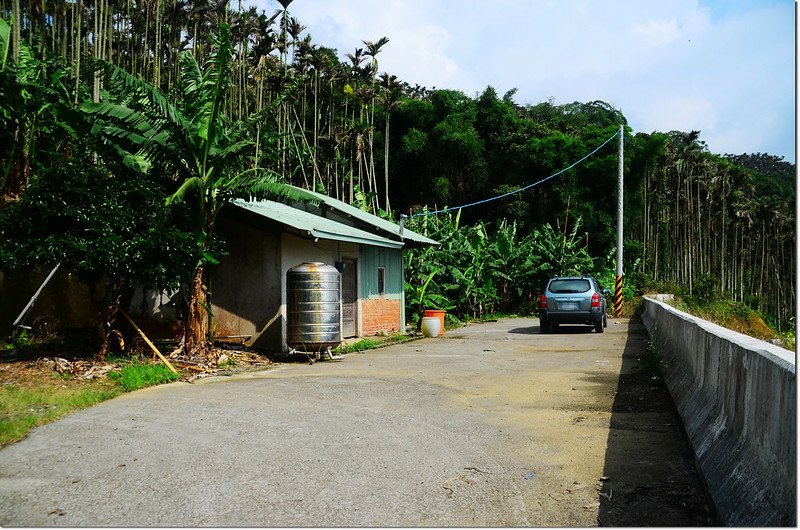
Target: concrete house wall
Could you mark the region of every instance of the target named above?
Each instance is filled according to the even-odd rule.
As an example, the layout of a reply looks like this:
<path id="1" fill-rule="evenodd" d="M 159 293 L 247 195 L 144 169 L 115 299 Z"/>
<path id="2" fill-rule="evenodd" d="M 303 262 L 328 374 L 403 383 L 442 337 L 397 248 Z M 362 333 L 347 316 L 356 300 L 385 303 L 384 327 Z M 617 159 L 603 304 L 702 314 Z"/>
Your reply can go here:
<path id="1" fill-rule="evenodd" d="M 218 234 L 227 242 L 230 254 L 222 258 L 219 264 L 211 269 L 211 302 L 213 313 L 214 336 L 220 340 L 241 341 L 251 346 L 272 349 L 282 341 L 282 321 L 284 317 L 281 310 L 281 230 L 279 226 L 258 228 L 240 218 L 222 216 L 218 222 Z"/>
<path id="2" fill-rule="evenodd" d="M 211 292 L 212 309 L 214 313 L 214 336 L 221 340 L 240 341 L 249 346 L 270 351 L 287 351 L 286 288 L 286 274 L 292 268 L 304 262 L 320 262 L 332 265 L 341 260 L 353 260 L 356 265 L 356 336 L 370 335 L 383 331 L 399 331 L 404 329 L 402 254 L 401 249 L 391 249 L 323 239 L 313 240 L 287 232 L 279 224 L 260 221 L 256 223 L 252 219 L 240 214 L 221 217 L 218 223 L 218 233 L 228 244 L 229 252 L 212 271 Z M 385 294 L 377 292 L 377 271 L 380 266 L 385 270 Z"/>

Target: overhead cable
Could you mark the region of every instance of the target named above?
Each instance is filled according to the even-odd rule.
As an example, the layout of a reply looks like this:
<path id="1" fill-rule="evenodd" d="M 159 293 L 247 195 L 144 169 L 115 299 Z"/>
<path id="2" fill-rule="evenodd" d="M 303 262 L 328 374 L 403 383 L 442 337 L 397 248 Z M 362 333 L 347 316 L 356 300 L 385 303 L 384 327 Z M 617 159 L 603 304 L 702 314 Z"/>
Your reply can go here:
<path id="1" fill-rule="evenodd" d="M 459 206 L 450 207 L 438 210 L 426 212 L 422 212 L 411 215 L 411 218 L 428 215 L 443 213 L 466 208 L 486 203 L 519 193 L 545 182 L 573 168 L 596 153 L 613 139 L 619 135 L 619 131 L 616 131 L 614 134 L 592 151 L 569 166 L 564 168 L 553 174 L 540 180 L 519 189 L 496 196 L 471 203 Z"/>

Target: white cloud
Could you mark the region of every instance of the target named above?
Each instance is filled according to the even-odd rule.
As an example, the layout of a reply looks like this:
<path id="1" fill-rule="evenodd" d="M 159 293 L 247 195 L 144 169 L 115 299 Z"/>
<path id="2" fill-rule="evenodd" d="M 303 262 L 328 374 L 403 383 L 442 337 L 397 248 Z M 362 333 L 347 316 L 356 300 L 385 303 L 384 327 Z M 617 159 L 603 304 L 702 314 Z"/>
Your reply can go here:
<path id="1" fill-rule="evenodd" d="M 671 20 L 661 21 L 652 20 L 645 23 L 634 24 L 630 31 L 635 35 L 641 37 L 648 44 L 652 46 L 661 46 L 672 42 L 676 40 L 680 34 L 676 18 Z"/>
<path id="2" fill-rule="evenodd" d="M 380 70 L 387 71 L 412 84 L 423 78 L 428 86 L 446 86 L 453 84 L 459 72 L 459 67 L 453 58 L 446 51 L 452 39 L 450 31 L 439 25 L 433 24 L 403 24 L 393 28 L 390 20 L 386 20 L 383 27 L 377 26 L 379 30 L 374 39 L 389 35 L 390 41 L 378 56 Z"/>
<path id="3" fill-rule="evenodd" d="M 440 17 L 421 16 L 423 5 L 412 0 L 390 0 L 378 3 L 367 0 L 299 0 L 289 5 L 289 13 L 309 28 L 309 32 L 316 43 L 337 49 L 341 58 L 360 47 L 364 47 L 363 41 L 375 41 L 384 36 L 388 37 L 390 41 L 378 55 L 379 68 L 413 84 L 417 83 L 428 86 L 441 86 L 453 85 L 460 67 L 447 52 L 453 39 L 451 30 L 439 21 Z M 264 0 L 256 2 L 263 7 Z"/>
<path id="4" fill-rule="evenodd" d="M 668 97 L 653 99 L 650 105 L 635 114 L 640 120 L 641 131 L 649 132 L 655 130 L 667 131 L 672 130 L 680 130 L 684 131 L 695 130 L 713 130 L 717 124 L 717 117 L 712 102 L 702 97 Z M 669 124 L 669 128 L 664 128 L 664 124 Z"/>

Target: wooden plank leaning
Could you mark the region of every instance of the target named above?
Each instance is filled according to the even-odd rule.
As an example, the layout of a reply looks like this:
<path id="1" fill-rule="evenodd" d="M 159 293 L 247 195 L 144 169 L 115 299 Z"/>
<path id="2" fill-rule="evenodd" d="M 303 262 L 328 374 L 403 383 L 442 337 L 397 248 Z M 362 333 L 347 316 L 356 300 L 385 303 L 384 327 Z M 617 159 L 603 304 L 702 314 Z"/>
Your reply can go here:
<path id="1" fill-rule="evenodd" d="M 119 312 L 123 315 L 139 334 L 142 338 L 147 344 L 159 357 L 165 364 L 173 373 L 177 374 L 179 372 L 177 370 L 147 337 L 144 333 L 135 323 L 129 315 L 121 308 L 119 308 Z"/>

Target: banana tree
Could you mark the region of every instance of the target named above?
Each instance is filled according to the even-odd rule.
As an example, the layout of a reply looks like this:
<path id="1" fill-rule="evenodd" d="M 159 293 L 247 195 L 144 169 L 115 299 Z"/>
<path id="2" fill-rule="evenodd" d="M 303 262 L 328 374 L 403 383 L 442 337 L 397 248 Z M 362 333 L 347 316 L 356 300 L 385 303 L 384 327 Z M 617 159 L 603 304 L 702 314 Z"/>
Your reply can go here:
<path id="1" fill-rule="evenodd" d="M 167 199 L 168 203 L 183 202 L 194 212 L 197 259 L 192 281 L 188 287 L 184 320 L 184 348 L 192 353 L 205 348 L 210 328 L 207 267 L 216 263 L 213 234 L 217 217 L 223 206 L 234 198 L 269 198 L 274 200 L 318 202 L 313 196 L 283 183 L 277 174 L 259 167 L 253 156 L 255 145 L 250 139 L 251 125 L 268 117 L 271 107 L 240 122 L 229 119 L 225 112 L 231 77 L 231 59 L 233 55 L 229 26 L 221 22 L 202 70 L 190 51 L 182 53 L 179 60 L 178 98 L 173 101 L 156 87 L 107 62 L 97 60 L 96 68 L 105 74 L 110 96 L 97 103 L 84 102 L 81 110 L 95 117 L 93 133 L 102 140 L 109 153 L 130 167 L 142 172 L 153 172 L 177 182 L 177 190 Z"/>
<path id="2" fill-rule="evenodd" d="M 432 290 L 428 290 L 434 278 L 441 270 L 436 267 L 428 273 L 426 277 L 418 279 L 421 281 L 412 283 L 406 282 L 404 284 L 406 295 L 407 308 L 410 313 L 417 316 L 417 330 L 421 330 L 422 320 L 426 309 L 440 309 L 445 311 L 449 311 L 455 307 L 446 297 Z M 435 281 L 433 285 L 435 289 Z"/>
<path id="3" fill-rule="evenodd" d="M 582 241 L 578 234 L 581 224 L 581 219 L 577 218 L 575 225 L 568 236 L 556 232 L 550 224 L 544 224 L 540 230 L 534 230 L 534 251 L 541 256 L 543 266 L 542 271 L 560 275 L 575 274 L 581 274 L 594 270 L 593 260 L 586 250 L 585 246 L 581 246 Z"/>
<path id="4" fill-rule="evenodd" d="M 541 288 L 542 272 L 547 266 L 534 249 L 534 240 L 531 234 L 519 238 L 517 222 L 513 221 L 499 220 L 496 225 L 488 251 L 492 256 L 493 269 L 492 273 L 496 280 L 500 309 L 507 310 L 517 308 L 531 304 L 533 292 Z"/>
<path id="5" fill-rule="evenodd" d="M 452 240 L 453 246 L 450 250 L 455 259 L 448 267 L 449 277 L 453 282 L 444 286 L 452 298 L 457 300 L 462 311 L 476 318 L 481 318 L 486 310 L 490 311 L 498 298 L 494 282 L 495 278 L 494 271 L 501 268 L 487 249 L 492 245 L 484 224 L 481 222 L 473 226 L 463 228 L 455 233 Z"/>

